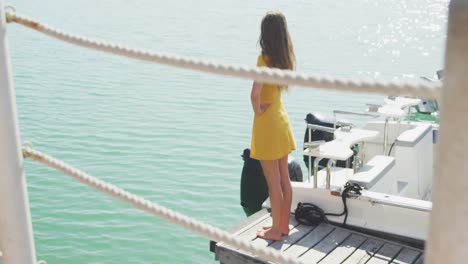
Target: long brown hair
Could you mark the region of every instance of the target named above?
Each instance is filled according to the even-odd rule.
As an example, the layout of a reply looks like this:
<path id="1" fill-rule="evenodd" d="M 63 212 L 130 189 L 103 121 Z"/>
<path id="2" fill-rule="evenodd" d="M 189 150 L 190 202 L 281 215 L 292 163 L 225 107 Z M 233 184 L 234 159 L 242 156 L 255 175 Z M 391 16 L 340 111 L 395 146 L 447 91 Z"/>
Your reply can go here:
<path id="1" fill-rule="evenodd" d="M 294 70 L 296 64 L 292 41 L 288 30 L 285 16 L 279 12 L 268 12 L 263 19 L 261 25 L 261 34 L 259 40 L 260 45 L 262 49 L 262 55 L 268 57 L 268 66 L 276 68 Z"/>

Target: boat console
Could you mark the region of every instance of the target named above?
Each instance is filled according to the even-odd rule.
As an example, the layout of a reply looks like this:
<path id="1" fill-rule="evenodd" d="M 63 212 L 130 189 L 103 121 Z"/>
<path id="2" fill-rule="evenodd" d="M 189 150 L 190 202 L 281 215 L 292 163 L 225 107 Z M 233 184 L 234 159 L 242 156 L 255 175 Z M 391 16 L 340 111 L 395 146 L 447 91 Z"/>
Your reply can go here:
<path id="1" fill-rule="evenodd" d="M 432 146 L 426 142 L 430 128 L 430 124 L 414 124 L 402 122 L 408 108 L 407 115 L 411 116 L 411 107 L 417 106 L 421 100 L 416 98 L 397 97 L 385 99 L 383 105 L 368 105 L 367 112 L 361 113 L 334 110 L 333 123 L 324 121 L 311 114 L 307 116 L 307 127 L 303 154 L 308 163 L 308 175 L 309 183 L 313 183 L 313 188 L 336 189 L 341 189 L 346 182 L 356 183 L 368 190 L 396 195 L 403 195 L 414 198 L 421 198 L 428 190 L 428 180 L 421 180 L 427 176 L 420 173 L 429 174 L 428 178 L 432 178 L 432 169 L 421 169 L 419 165 L 419 153 L 426 150 Z M 382 117 L 384 121 L 368 122 L 365 128 L 356 128 L 349 122 L 338 121 L 336 115 L 353 115 L 373 117 Z M 405 160 L 413 161 L 418 160 L 412 170 Z M 412 174 L 409 176 L 402 176 L 405 170 Z M 336 166 L 337 162 L 341 162 L 342 166 Z M 425 159 L 432 159 L 432 155 L 424 158 Z M 395 160 L 401 160 L 398 164 Z"/>

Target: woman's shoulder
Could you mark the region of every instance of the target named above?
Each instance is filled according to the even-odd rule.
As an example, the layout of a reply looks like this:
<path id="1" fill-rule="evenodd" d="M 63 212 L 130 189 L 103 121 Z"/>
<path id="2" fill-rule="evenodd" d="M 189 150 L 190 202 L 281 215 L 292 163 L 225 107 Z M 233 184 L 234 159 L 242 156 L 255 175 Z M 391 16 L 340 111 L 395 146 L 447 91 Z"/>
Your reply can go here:
<path id="1" fill-rule="evenodd" d="M 263 66 L 267 66 L 268 68 L 268 63 L 269 59 L 267 55 L 261 53 L 258 55 L 257 62 L 257 66 L 259 67 Z"/>

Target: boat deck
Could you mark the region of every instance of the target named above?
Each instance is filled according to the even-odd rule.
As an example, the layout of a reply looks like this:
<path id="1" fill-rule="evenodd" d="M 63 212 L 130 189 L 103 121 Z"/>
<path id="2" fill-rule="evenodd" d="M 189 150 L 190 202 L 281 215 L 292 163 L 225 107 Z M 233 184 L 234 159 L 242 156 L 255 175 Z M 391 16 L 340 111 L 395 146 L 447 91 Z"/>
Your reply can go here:
<path id="1" fill-rule="evenodd" d="M 261 239 L 256 237 L 256 233 L 263 225 L 270 225 L 272 220 L 269 213 L 265 210 L 263 210 L 248 219 L 230 230 L 235 235 L 242 239 L 248 240 L 257 245 L 276 249 L 296 257 L 306 263 L 343 263 L 352 264 L 363 263 L 374 264 L 378 263 L 419 264 L 423 263 L 423 250 L 415 248 L 395 242 L 354 231 L 333 225 L 322 223 L 316 226 L 299 225 L 292 214 L 290 220 L 290 226 L 293 226 L 288 237 L 284 237 L 283 241 L 272 241 Z M 216 260 L 223 264 L 242 263 L 253 264 L 268 262 L 248 253 L 219 242 L 214 248 Z"/>

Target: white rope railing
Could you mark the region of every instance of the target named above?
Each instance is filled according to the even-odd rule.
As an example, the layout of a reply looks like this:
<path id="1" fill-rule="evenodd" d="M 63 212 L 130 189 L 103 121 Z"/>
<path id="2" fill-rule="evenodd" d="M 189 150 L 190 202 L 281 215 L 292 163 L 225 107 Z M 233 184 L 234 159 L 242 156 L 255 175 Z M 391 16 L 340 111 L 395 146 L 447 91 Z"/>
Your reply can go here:
<path id="1" fill-rule="evenodd" d="M 235 247 L 246 251 L 272 262 L 279 263 L 304 263 L 300 260 L 280 253 L 279 251 L 268 248 L 263 248 L 252 244 L 247 241 L 242 240 L 234 236 L 227 232 L 211 226 L 171 210 L 119 188 L 111 184 L 107 183 L 81 171 L 57 159 L 33 149 L 30 147 L 23 147 L 23 157 L 29 158 L 53 168 L 75 179 L 80 182 L 108 195 L 112 196 L 133 206 L 139 209 L 147 212 L 209 238 L 215 241 L 222 242 Z"/>
<path id="2" fill-rule="evenodd" d="M 153 62 L 181 68 L 196 70 L 210 73 L 260 81 L 265 82 L 318 88 L 361 93 L 375 93 L 389 95 L 408 95 L 432 99 L 438 99 L 441 88 L 441 84 L 420 81 L 411 83 L 392 81 L 362 81 L 322 76 L 314 76 L 287 70 L 272 69 L 264 67 L 250 67 L 238 65 L 226 64 L 222 64 L 183 56 L 160 53 L 140 49 L 132 48 L 118 44 L 95 40 L 65 32 L 25 16 L 19 15 L 15 12 L 11 10 L 7 10 L 6 15 L 7 22 L 14 22 L 38 31 L 47 35 L 72 44 L 102 51 L 135 59 Z"/>

